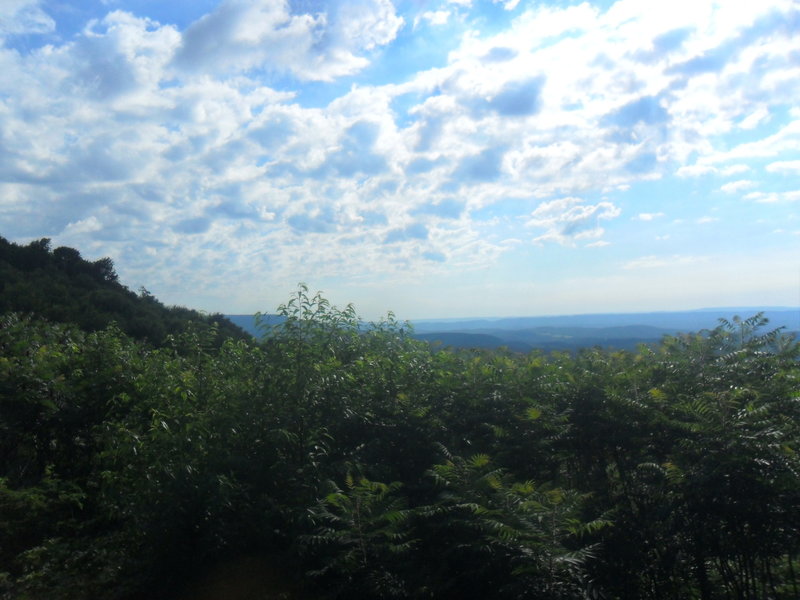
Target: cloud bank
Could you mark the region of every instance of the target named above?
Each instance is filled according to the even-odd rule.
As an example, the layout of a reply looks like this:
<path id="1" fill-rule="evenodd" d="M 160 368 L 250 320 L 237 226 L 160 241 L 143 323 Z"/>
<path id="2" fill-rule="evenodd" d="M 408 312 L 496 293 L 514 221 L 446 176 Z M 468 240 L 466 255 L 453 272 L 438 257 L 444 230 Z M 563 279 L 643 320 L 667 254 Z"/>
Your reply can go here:
<path id="1" fill-rule="evenodd" d="M 747 3 L 706 0 L 653 5 L 621 0 L 608 6 L 500 3 L 507 20 L 486 34 L 479 30 L 487 4 L 465 3 L 395 6 L 388 0 L 333 1 L 322 4 L 267 0 L 226 0 L 184 28 L 140 14 L 120 1 L 68 33 L 59 30 L 55 5 L 28 0 L 12 0 L 0 25 L 0 233 L 15 240 L 41 237 L 116 257 L 121 273 L 177 301 L 192 294 L 202 305 L 252 311 L 253 296 L 309 279 L 379 286 L 389 278 L 401 285 L 455 271 L 466 273 L 493 268 L 507 256 L 566 247 L 597 255 L 629 239 L 623 220 L 655 226 L 663 215 L 685 212 L 686 223 L 703 217 L 709 210 L 675 199 L 655 207 L 629 190 L 654 183 L 708 186 L 724 202 L 784 208 L 800 199 L 795 181 L 800 149 L 800 9 L 790 0 Z M 413 43 L 434 49 L 437 30 L 447 27 L 455 38 L 436 60 L 412 56 Z M 659 262 L 631 257 L 617 264 L 622 271 Z M 411 55 L 399 70 L 397 57 Z"/>

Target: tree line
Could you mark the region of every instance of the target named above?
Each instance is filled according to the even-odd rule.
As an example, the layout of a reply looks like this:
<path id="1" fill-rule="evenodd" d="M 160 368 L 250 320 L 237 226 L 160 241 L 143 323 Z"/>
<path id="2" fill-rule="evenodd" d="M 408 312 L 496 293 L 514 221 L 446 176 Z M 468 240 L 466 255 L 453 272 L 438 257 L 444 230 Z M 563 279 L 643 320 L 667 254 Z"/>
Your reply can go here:
<path id="1" fill-rule="evenodd" d="M 351 305 L 340 310 L 302 286 L 279 310 L 284 320 L 267 326 L 262 339 L 221 335 L 214 324 L 190 323 L 157 345 L 134 337 L 114 324 L 93 331 L 12 311 L 0 317 L 0 598 L 182 598 L 220 565 L 252 565 L 229 577 L 253 582 L 250 598 L 335 598 L 738 599 L 798 598 L 800 535 L 800 348 L 795 340 L 769 328 L 761 316 L 722 322 L 714 330 L 665 338 L 659 345 L 632 352 L 585 349 L 575 354 L 439 349 L 414 339 L 407 325 L 389 317 L 366 327 Z"/>
<path id="2" fill-rule="evenodd" d="M 32 313 L 56 322 L 73 323 L 87 331 L 95 331 L 103 329 L 113 322 L 126 334 L 159 347 L 169 335 L 180 333 L 190 320 L 203 327 L 216 326 L 218 344 L 226 337 L 245 338 L 249 335 L 220 314 L 207 315 L 191 309 L 175 306 L 167 307 L 143 287 L 137 294 L 119 282 L 112 259 L 106 257 L 93 261 L 85 260 L 77 249 L 62 246 L 53 249 L 49 238 L 42 238 L 23 246 L 0 237 L 0 313 L 9 312 Z"/>

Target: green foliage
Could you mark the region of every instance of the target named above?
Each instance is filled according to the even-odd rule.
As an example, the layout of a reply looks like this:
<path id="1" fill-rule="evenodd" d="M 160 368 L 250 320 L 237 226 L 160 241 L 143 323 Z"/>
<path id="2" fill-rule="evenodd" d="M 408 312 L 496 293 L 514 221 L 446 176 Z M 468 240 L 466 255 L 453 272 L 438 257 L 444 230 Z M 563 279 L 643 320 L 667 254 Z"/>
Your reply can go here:
<path id="1" fill-rule="evenodd" d="M 136 340 L 113 324 L 91 332 L 13 313 L 0 316 L 0 598 L 176 598 L 195 587 L 200 573 L 221 563 L 266 564 L 285 579 L 266 598 L 434 598 L 787 599 L 796 597 L 800 532 L 800 368 L 798 344 L 778 331 L 765 331 L 762 317 L 724 321 L 711 332 L 666 338 L 660 346 L 632 353 L 585 350 L 574 356 L 437 350 L 412 338 L 408 326 L 390 316 L 378 323 L 362 324 L 351 305 L 340 310 L 302 286 L 280 310 L 285 320 L 270 329 L 262 342 L 225 336 L 213 324 L 198 322 L 164 337 L 160 348 Z M 138 305 L 108 291 L 114 283 L 108 264 L 89 267 L 70 249 L 51 250 L 46 240 L 23 247 L 0 243 L 0 270 L 57 268 L 84 284 L 92 306 L 122 314 Z M 143 289 L 138 302 L 153 306 L 158 302 Z M 18 291 L 23 281 L 7 279 Z"/>
<path id="2" fill-rule="evenodd" d="M 570 550 L 569 543 L 578 541 L 576 536 L 582 528 L 599 529 L 602 522 L 581 525 L 578 516 L 581 499 L 577 494 L 557 488 L 539 487 L 532 481 L 517 482 L 509 473 L 493 466 L 488 455 L 478 454 L 467 459 L 447 454 L 446 463 L 434 465 L 430 473 L 442 490 L 434 504 L 420 508 L 427 547 L 439 555 L 445 566 L 444 572 L 439 571 L 429 585 L 433 589 L 438 588 L 436 596 L 472 598 L 488 597 L 507 598 L 579 598 L 584 593 L 583 562 L 592 556 L 592 547 Z"/>
<path id="3" fill-rule="evenodd" d="M 385 598 L 390 597 L 408 598 L 410 592 L 402 576 L 403 568 L 397 568 L 414 546 L 409 537 L 408 523 L 411 512 L 405 509 L 405 501 L 396 495 L 401 486 L 398 481 L 388 485 L 363 478 L 356 480 L 348 474 L 344 491 L 330 482 L 331 491 L 309 510 L 309 519 L 316 527 L 315 532 L 302 538 L 306 553 L 316 558 L 321 566 L 308 571 L 309 575 L 319 579 L 318 585 L 331 597 Z"/>
<path id="4" fill-rule="evenodd" d="M 216 345 L 227 338 L 244 339 L 248 335 L 221 315 L 207 315 L 181 307 L 166 307 L 144 289 L 139 296 L 119 283 L 112 260 L 107 257 L 94 261 L 86 261 L 74 248 L 62 247 L 51 250 L 50 240 L 45 238 L 21 247 L 0 237 L 0 314 L 11 311 L 34 314 L 55 322 L 75 324 L 86 331 L 99 331 L 114 323 L 126 334 L 159 347 L 165 343 L 169 335 L 178 335 L 190 322 L 209 329 L 216 326 Z"/>

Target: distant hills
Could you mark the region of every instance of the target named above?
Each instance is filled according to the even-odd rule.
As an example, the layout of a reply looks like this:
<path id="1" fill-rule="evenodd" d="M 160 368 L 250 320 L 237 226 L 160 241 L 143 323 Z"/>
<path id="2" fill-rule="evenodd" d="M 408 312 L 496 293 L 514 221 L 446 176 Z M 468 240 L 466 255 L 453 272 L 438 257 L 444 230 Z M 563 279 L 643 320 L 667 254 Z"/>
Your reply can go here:
<path id="1" fill-rule="evenodd" d="M 430 319 L 413 321 L 415 329 L 418 333 L 433 331 L 458 331 L 487 329 L 500 330 L 514 330 L 544 327 L 572 327 L 595 328 L 630 326 L 648 326 L 674 331 L 694 331 L 716 327 L 719 318 L 731 319 L 735 315 L 747 317 L 762 311 L 774 327 L 784 327 L 793 331 L 800 330 L 800 308 L 788 307 L 756 307 L 743 307 L 705 308 L 695 310 L 631 313 L 606 313 L 552 316 L 473 319 Z"/>
<path id="2" fill-rule="evenodd" d="M 665 336 L 710 329 L 718 326 L 720 317 L 730 320 L 736 315 L 745 318 L 761 312 L 767 317 L 771 328 L 783 327 L 790 332 L 800 332 L 800 308 L 776 307 L 737 307 L 733 308 L 713 308 L 688 311 L 595 314 L 487 319 L 441 320 L 421 320 L 413 323 L 417 337 L 447 346 L 493 348 L 505 346 L 512 350 L 525 352 L 535 349 L 550 351 L 562 350 L 571 351 L 579 348 L 596 346 L 632 350 L 640 344 L 655 344 Z"/>
<path id="3" fill-rule="evenodd" d="M 514 351 L 527 352 L 536 349 L 548 351 L 565 350 L 572 350 L 582 347 L 601 346 L 622 349 L 633 349 L 641 343 L 657 343 L 665 335 L 677 333 L 669 329 L 642 325 L 630 325 L 613 327 L 557 327 L 553 326 L 518 329 L 487 328 L 459 331 L 438 331 L 415 334 L 420 339 L 440 343 L 445 346 L 464 347 L 496 348 L 505 346 Z"/>
<path id="4" fill-rule="evenodd" d="M 736 315 L 746 318 L 760 312 L 767 316 L 771 328 L 784 327 L 787 332 L 800 332 L 800 308 L 780 307 L 731 307 L 727 308 L 707 308 L 695 310 L 636 313 L 614 313 L 529 317 L 427 320 L 412 321 L 416 338 L 433 343 L 460 348 L 480 348 L 491 349 L 506 347 L 513 351 L 526 352 L 536 349 L 547 351 L 572 351 L 582 347 L 596 346 L 633 350 L 640 344 L 655 344 L 665 336 L 710 329 L 717 327 L 720 318 L 731 319 Z M 259 335 L 252 315 L 226 315 L 229 320 L 255 336 Z M 280 316 L 270 315 L 264 317 L 267 324 L 279 323 Z"/>
<path id="5" fill-rule="evenodd" d="M 228 338 L 260 337 L 265 332 L 258 329 L 255 315 L 208 315 L 183 307 L 165 306 L 143 287 L 138 294 L 119 283 L 111 258 L 88 261 L 75 249 L 67 247 L 52 248 L 47 237 L 21 246 L 0 237 L 0 314 L 11 311 L 34 314 L 56 322 L 74 323 L 88 332 L 101 329 L 114 322 L 124 333 L 158 346 L 165 343 L 170 336 L 185 330 L 189 323 L 202 330 L 214 329 L 216 344 Z M 605 348 L 634 349 L 640 344 L 656 344 L 666 335 L 711 329 L 717 326 L 720 318 L 731 320 L 735 314 L 744 318 L 763 312 L 772 328 L 784 327 L 787 332 L 800 332 L 800 308 L 780 307 L 727 307 L 682 311 L 470 319 L 412 320 L 415 338 L 448 347 L 493 349 L 503 347 L 520 353 L 537 349 L 548 351 L 572 351 L 582 347 L 600 346 Z M 268 327 L 284 321 L 280 315 L 262 315 L 262 324 Z"/>

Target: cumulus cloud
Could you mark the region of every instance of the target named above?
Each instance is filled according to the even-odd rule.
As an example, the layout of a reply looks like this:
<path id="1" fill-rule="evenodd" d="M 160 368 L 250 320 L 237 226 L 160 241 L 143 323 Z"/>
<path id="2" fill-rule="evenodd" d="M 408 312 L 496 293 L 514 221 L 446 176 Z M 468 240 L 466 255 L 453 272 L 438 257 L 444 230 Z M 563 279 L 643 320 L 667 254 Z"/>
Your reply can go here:
<path id="1" fill-rule="evenodd" d="M 385 159 L 381 154 L 374 151 L 374 147 L 380 132 L 380 126 L 373 122 L 362 120 L 351 124 L 343 133 L 336 146 L 318 170 L 322 173 L 331 168 L 338 176 L 349 177 L 360 175 L 373 176 L 387 170 L 387 164 Z"/>
<path id="2" fill-rule="evenodd" d="M 735 164 L 722 168 L 720 171 L 721 174 L 726 176 L 735 175 L 747 172 L 751 170 L 750 166 L 743 164 Z"/>
<path id="3" fill-rule="evenodd" d="M 92 215 L 85 219 L 78 221 L 69 223 L 64 230 L 64 235 L 69 237 L 98 231 L 102 229 L 102 225 L 96 216 Z"/>
<path id="4" fill-rule="evenodd" d="M 526 222 L 529 227 L 543 228 L 547 231 L 542 235 L 535 238 L 534 242 L 539 243 L 553 241 L 563 245 L 569 245 L 574 244 L 575 240 L 599 238 L 603 235 L 604 231 L 599 225 L 599 221 L 612 219 L 617 217 L 621 214 L 621 210 L 610 202 L 604 201 L 594 204 L 585 204 L 581 198 L 575 197 L 566 197 L 540 204 L 531 214 L 531 218 Z"/>
<path id="5" fill-rule="evenodd" d="M 55 30 L 56 22 L 41 8 L 39 0 L 4 0 L 2 9 L 0 9 L 0 37 L 9 35 L 50 33 Z"/>
<path id="6" fill-rule="evenodd" d="M 759 191 L 750 193 L 744 196 L 746 200 L 751 200 L 756 202 L 770 204 L 774 203 L 795 202 L 800 201 L 800 190 L 788 190 L 790 191 L 778 192 L 767 192 Z"/>
<path id="7" fill-rule="evenodd" d="M 541 6 L 524 12 L 509 31 L 484 39 L 467 37 L 461 48 L 451 54 L 451 65 L 436 72 L 435 94 L 422 108 L 430 117 L 419 126 L 420 151 L 452 154 L 458 139 L 470 141 L 482 138 L 484 150 L 499 143 L 507 148 L 502 169 L 541 194 L 579 193 L 605 180 L 607 189 L 663 176 L 662 166 L 689 158 L 688 148 L 701 149 L 698 164 L 686 164 L 677 171 L 682 178 L 723 172 L 726 166 L 717 164 L 731 159 L 711 150 L 711 142 L 699 146 L 696 140 L 738 128 L 747 115 L 762 114 L 763 102 L 738 97 L 727 104 L 730 93 L 722 90 L 734 80 L 724 72 L 712 79 L 700 73 L 669 74 L 670 65 L 708 54 L 709 44 L 722 55 L 727 52 L 726 39 L 735 40 L 736 51 L 730 55 L 738 61 L 741 49 L 769 38 L 771 30 L 780 31 L 780 26 L 772 21 L 743 36 L 748 22 L 725 9 L 726 30 L 719 30 L 712 13 L 701 12 L 699 24 L 681 25 L 680 11 L 655 10 L 653 14 L 640 13 L 630 3 L 620 2 L 604 14 L 586 4 L 565 9 Z M 448 127 L 430 118 L 434 105 L 448 112 Z M 724 115 L 710 130 L 706 126 L 714 112 L 704 109 L 712 97 L 717 115 Z M 529 127 L 513 127 L 510 116 L 523 116 L 532 120 Z M 519 79 L 519 73 L 542 70 L 534 79 Z M 642 57 L 636 46 L 658 56 Z M 459 160 L 467 167 L 466 151 Z M 760 46 L 756 53 L 772 53 Z M 755 9 L 751 15 L 769 10 Z"/>
<path id="8" fill-rule="evenodd" d="M 769 111 L 766 107 L 762 106 L 757 108 L 750 114 L 746 116 L 737 124 L 740 129 L 750 130 L 754 129 L 765 121 L 769 119 L 771 115 Z"/>
<path id="9" fill-rule="evenodd" d="M 721 186 L 720 191 L 727 193 L 735 193 L 752 188 L 757 184 L 753 181 L 749 180 L 738 180 L 736 181 L 727 183 Z"/>
<path id="10" fill-rule="evenodd" d="M 800 119 L 791 121 L 780 128 L 778 132 L 755 141 L 738 144 L 728 150 L 724 150 L 711 154 L 706 160 L 716 163 L 754 159 L 777 157 L 786 152 L 795 152 L 800 142 Z"/>
<path id="11" fill-rule="evenodd" d="M 215 269 L 247 282 L 254 268 L 289 286 L 315 269 L 353 279 L 457 265 L 484 269 L 510 250 L 508 240 L 533 237 L 537 244 L 600 246 L 607 244 L 602 226 L 625 210 L 643 222 L 664 216 L 633 196 L 636 186 L 677 175 L 685 186 L 704 184 L 700 177 L 713 178 L 710 189 L 746 193 L 748 201 L 779 204 L 799 199 L 786 182 L 797 171 L 800 111 L 789 109 L 800 95 L 800 74 L 796 61 L 796 8 L 785 0 L 731 4 L 689 0 L 651 6 L 620 0 L 605 8 L 587 3 L 572 6 L 505 3 L 508 26 L 479 32 L 467 0 L 431 6 L 416 24 L 463 26 L 463 36 L 425 63 L 403 69 L 379 64 L 380 52 L 402 39 L 403 20 L 389 0 L 331 1 L 307 13 L 281 0 L 222 0 L 211 12 L 183 28 L 116 9 L 45 45 L 11 49 L 13 34 L 54 32 L 56 24 L 37 1 L 7 0 L 13 16 L 0 26 L 5 45 L 0 52 L 0 160 L 1 227 L 18 235 L 47 235 L 101 247 L 134 273 L 181 272 L 200 289 Z M 784 185 L 756 189 L 745 182 L 761 180 L 763 163 Z M 666 212 L 680 218 L 682 206 L 676 199 Z M 490 231 L 489 222 L 502 224 L 502 234 Z M 402 55 L 410 46 L 398 46 L 390 50 Z M 420 34 L 443 31 L 421 26 Z"/>
<path id="12" fill-rule="evenodd" d="M 365 0 L 332 2 L 327 4 L 325 12 L 314 14 L 293 14 L 287 0 L 224 0 L 215 10 L 192 24 L 183 34 L 181 46 L 175 57 L 175 66 L 191 73 L 215 73 L 246 72 L 256 68 L 289 72 L 302 79 L 329 81 L 337 77 L 352 74 L 364 68 L 370 62 L 363 54 L 392 41 L 403 24 L 403 18 L 398 16 L 390 0 Z"/>
<path id="13" fill-rule="evenodd" d="M 432 25 L 437 26 L 446 25 L 451 15 L 450 11 L 446 10 L 437 10 L 435 11 L 425 11 L 418 15 L 414 20 L 414 28 L 416 29 L 422 22 L 426 22 Z"/>
<path id="14" fill-rule="evenodd" d="M 708 165 L 686 165 L 679 168 L 676 172 L 677 176 L 685 178 L 690 177 L 695 177 L 718 172 L 715 167 Z"/>
<path id="15" fill-rule="evenodd" d="M 794 160 L 790 161 L 779 161 L 771 163 L 766 166 L 766 171 L 774 173 L 800 173 L 800 160 Z"/>

